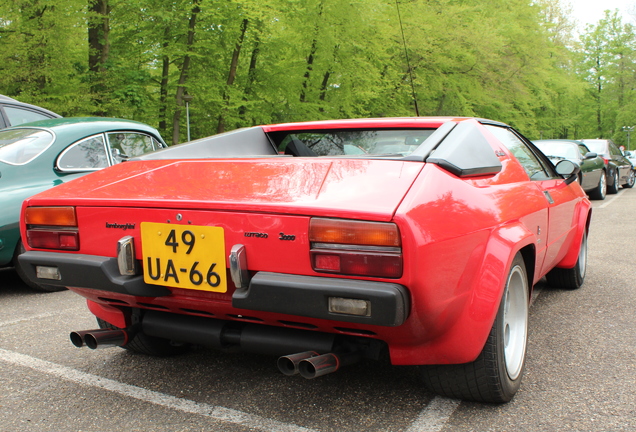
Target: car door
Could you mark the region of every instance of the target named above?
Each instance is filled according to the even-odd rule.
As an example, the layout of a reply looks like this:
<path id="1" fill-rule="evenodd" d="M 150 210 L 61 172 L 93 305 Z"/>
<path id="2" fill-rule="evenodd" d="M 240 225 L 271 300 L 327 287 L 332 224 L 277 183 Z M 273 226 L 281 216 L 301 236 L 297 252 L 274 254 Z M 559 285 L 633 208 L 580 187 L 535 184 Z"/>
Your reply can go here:
<path id="1" fill-rule="evenodd" d="M 618 169 L 619 173 L 619 184 L 623 184 L 627 183 L 627 181 L 631 168 L 632 170 L 631 164 L 627 158 L 623 154 L 621 150 L 611 141 L 609 143 L 609 147 L 611 158 L 614 162 Z"/>
<path id="2" fill-rule="evenodd" d="M 591 158 L 586 158 L 586 155 L 591 151 L 584 145 L 580 144 L 577 145 L 579 154 L 579 163 L 581 167 L 581 171 L 580 175 L 581 181 L 581 185 L 584 190 L 590 190 L 596 187 L 599 183 L 603 171 L 604 163 L 599 157 Z"/>
<path id="3" fill-rule="evenodd" d="M 547 228 L 547 233 L 544 237 L 543 253 L 537 255 L 537 270 L 542 274 L 560 261 L 568 250 L 564 247 L 569 234 L 577 228 L 572 217 L 577 200 L 575 198 L 579 196 L 575 188 L 580 188 L 577 182 L 566 184 L 564 179 L 557 174 L 549 160 L 539 150 L 520 134 L 512 129 L 493 125 L 485 125 L 513 154 L 524 168 L 531 182 L 544 196 L 547 210 L 544 225 L 538 225 L 538 232 Z"/>

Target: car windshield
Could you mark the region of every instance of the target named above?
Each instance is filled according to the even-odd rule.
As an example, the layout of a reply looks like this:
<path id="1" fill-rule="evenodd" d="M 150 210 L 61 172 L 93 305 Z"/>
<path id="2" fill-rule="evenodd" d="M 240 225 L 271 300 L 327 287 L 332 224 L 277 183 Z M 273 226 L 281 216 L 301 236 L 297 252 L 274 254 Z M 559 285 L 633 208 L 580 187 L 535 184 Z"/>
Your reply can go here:
<path id="1" fill-rule="evenodd" d="M 54 135 L 49 131 L 38 129 L 22 128 L 24 129 L 13 129 L 0 131 L 0 161 L 8 164 L 17 165 L 22 165 L 27 163 L 34 159 L 50 146 L 54 139 Z"/>
<path id="2" fill-rule="evenodd" d="M 556 142 L 536 142 L 535 144 L 546 156 L 551 157 L 557 157 L 571 159 L 577 159 L 579 152 L 576 146 L 568 143 Z"/>
<path id="3" fill-rule="evenodd" d="M 434 129 L 407 129 L 405 130 L 360 130 L 298 131 L 290 133 L 283 138 L 278 147 L 280 152 L 305 156 L 355 156 L 359 157 L 370 156 L 406 156 L 411 153 L 434 132 Z"/>

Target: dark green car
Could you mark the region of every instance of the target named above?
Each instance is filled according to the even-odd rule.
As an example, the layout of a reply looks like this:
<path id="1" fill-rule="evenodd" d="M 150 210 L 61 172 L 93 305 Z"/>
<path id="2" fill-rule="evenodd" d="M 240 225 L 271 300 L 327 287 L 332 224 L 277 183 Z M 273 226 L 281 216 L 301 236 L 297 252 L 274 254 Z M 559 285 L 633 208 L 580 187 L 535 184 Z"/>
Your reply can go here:
<path id="1" fill-rule="evenodd" d="M 607 190 L 607 179 L 608 175 L 605 162 L 601 156 L 594 152 L 591 152 L 583 142 L 575 140 L 556 139 L 554 140 L 537 140 L 532 142 L 555 164 L 564 159 L 568 159 L 580 166 L 579 182 L 581 186 L 591 199 L 605 200 Z"/>
<path id="2" fill-rule="evenodd" d="M 127 120 L 103 118 L 64 118 L 38 121 L 0 130 L 0 267 L 15 265 L 17 272 L 28 285 L 37 289 L 51 291 L 60 288 L 49 286 L 35 285 L 25 277 L 16 258 L 22 250 L 19 228 L 19 218 L 22 203 L 24 199 L 57 185 L 136 156 L 156 150 L 167 146 L 157 130 L 145 124 Z"/>

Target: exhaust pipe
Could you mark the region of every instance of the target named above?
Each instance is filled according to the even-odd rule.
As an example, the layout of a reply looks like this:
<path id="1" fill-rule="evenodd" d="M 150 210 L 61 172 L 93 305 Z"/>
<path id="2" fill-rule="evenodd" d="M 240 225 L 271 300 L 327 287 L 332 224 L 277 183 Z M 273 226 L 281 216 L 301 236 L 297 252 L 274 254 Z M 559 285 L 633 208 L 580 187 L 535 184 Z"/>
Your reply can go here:
<path id="1" fill-rule="evenodd" d="M 280 357 L 277 362 L 278 369 L 285 375 L 290 376 L 300 373 L 298 367 L 301 361 L 313 357 L 320 355 L 317 352 L 313 351 L 304 352 Z"/>
<path id="2" fill-rule="evenodd" d="M 352 364 L 358 362 L 361 358 L 360 352 L 353 352 L 351 353 L 339 354 L 329 353 L 318 356 L 302 359 L 298 365 L 298 371 L 300 375 L 307 379 L 311 379 L 337 371 L 340 367 Z"/>
<path id="3" fill-rule="evenodd" d="M 84 345 L 91 349 L 104 348 L 125 345 L 129 339 L 128 334 L 125 330 L 119 329 L 94 329 L 96 330 L 77 331 L 70 333 L 70 341 L 77 347 L 83 347 Z"/>

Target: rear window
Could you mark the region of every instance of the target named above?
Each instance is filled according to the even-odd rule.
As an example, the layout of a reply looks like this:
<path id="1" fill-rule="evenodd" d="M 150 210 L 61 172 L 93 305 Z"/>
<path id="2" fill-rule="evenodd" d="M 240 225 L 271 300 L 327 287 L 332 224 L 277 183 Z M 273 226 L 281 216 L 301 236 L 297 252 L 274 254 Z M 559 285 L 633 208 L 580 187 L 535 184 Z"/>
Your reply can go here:
<path id="1" fill-rule="evenodd" d="M 554 157 L 570 159 L 577 159 L 579 155 L 579 151 L 576 145 L 568 144 L 570 143 L 554 142 L 536 142 L 534 143 L 547 157 Z"/>
<path id="2" fill-rule="evenodd" d="M 605 140 L 583 140 L 586 146 L 593 152 L 607 156 L 609 156 L 608 142 Z"/>
<path id="3" fill-rule="evenodd" d="M 358 130 L 298 131 L 287 134 L 280 142 L 278 148 L 280 153 L 297 154 L 301 156 L 354 156 L 358 157 L 373 156 L 403 157 L 409 155 L 433 133 L 434 129 L 409 129 L 405 130 Z"/>
<path id="4" fill-rule="evenodd" d="M 23 128 L 25 129 L 18 129 L 4 130 L 0 131 L 0 161 L 13 165 L 22 165 L 27 163 L 34 159 L 47 149 L 51 145 L 54 140 L 54 136 L 50 131 L 39 129 Z"/>

